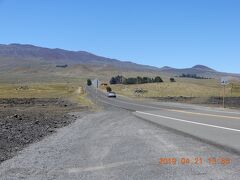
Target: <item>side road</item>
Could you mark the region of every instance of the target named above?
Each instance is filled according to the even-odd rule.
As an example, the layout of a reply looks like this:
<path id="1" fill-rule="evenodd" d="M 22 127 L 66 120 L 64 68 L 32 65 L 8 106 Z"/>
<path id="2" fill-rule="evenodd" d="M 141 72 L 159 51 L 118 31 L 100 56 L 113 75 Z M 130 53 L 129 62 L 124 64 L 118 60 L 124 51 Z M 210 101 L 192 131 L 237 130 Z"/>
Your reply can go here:
<path id="1" fill-rule="evenodd" d="M 109 108 L 104 111 L 87 115 L 78 119 L 73 123 L 66 127 L 60 129 L 54 134 L 37 143 L 31 145 L 22 151 L 15 157 L 0 164 L 0 175 L 1 179 L 71 179 L 94 179 L 98 180 L 113 179 L 185 179 L 240 179 L 240 156 L 225 151 L 183 135 L 167 130 L 162 127 L 139 118 L 135 117 L 131 112 L 115 108 Z M 231 158 L 230 164 L 222 164 L 219 162 L 215 165 L 208 162 L 208 158 L 222 158 Z M 177 158 L 177 164 L 159 164 L 159 158 Z M 181 158 L 189 158 L 193 161 L 187 165 L 180 162 Z M 193 162 L 196 157 L 202 158 L 202 164 L 196 164 Z M 82 114 L 75 113 L 74 115 L 78 116 Z"/>

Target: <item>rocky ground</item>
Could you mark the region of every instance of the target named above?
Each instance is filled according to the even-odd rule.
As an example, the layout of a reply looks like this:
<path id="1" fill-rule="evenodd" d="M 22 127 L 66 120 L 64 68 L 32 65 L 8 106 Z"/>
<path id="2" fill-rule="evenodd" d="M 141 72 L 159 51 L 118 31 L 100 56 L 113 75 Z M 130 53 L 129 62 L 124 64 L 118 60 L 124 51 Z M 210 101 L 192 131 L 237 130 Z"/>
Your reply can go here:
<path id="1" fill-rule="evenodd" d="M 80 111 L 87 108 L 68 101 L 56 98 L 48 99 L 41 99 L 31 98 L 29 99 L 24 98 L 20 99 L 0 99 L 0 163 L 7 159 L 12 157 L 19 151 L 29 144 L 41 140 L 45 136 L 55 132 L 57 128 L 59 128 L 67 125 L 74 121 L 77 118 L 73 115 L 68 114 L 69 112 Z"/>

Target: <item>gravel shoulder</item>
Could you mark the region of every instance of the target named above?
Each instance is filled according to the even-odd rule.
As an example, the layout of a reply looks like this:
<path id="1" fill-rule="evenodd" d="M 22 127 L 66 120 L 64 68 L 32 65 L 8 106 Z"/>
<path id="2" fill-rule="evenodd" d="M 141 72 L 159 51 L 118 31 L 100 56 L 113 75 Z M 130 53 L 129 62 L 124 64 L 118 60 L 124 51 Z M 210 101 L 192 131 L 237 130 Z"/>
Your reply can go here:
<path id="1" fill-rule="evenodd" d="M 223 150 L 181 134 L 177 134 L 161 127 L 133 116 L 131 112 L 110 107 L 106 110 L 97 113 L 93 113 L 83 116 L 82 113 L 72 113 L 78 119 L 68 126 L 58 129 L 57 132 L 39 142 L 32 144 L 23 150 L 15 157 L 0 164 L 0 174 L 3 179 L 64 179 L 95 179 L 99 180 L 112 179 L 185 179 L 240 179 L 240 158 L 237 154 L 232 154 Z M 192 158 L 201 157 L 204 161 L 201 165 L 193 164 L 182 164 L 178 162 L 176 165 L 168 164 L 159 164 L 159 158 L 170 158 L 174 157 L 178 159 L 185 158 Z M 231 158 L 232 162 L 226 166 L 219 163 L 212 165 L 207 162 L 208 158 L 214 158 L 218 158 L 222 157 Z"/>
<path id="2" fill-rule="evenodd" d="M 75 121 L 76 117 L 73 115 L 69 115 L 69 112 L 79 111 L 86 110 L 86 107 L 75 104 L 69 101 L 57 98 L 9 98 L 7 99 L 0 99 L 0 163 L 15 156 L 18 152 L 30 144 L 42 140 L 46 136 L 56 132 L 56 129 L 61 127 L 66 126 Z"/>

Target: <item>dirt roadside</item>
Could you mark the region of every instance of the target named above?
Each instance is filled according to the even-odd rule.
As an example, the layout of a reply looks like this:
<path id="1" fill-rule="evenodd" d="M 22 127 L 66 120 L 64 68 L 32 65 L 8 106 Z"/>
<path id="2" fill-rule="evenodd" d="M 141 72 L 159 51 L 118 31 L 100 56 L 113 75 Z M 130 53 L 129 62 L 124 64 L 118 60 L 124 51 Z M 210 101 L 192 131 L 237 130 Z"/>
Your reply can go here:
<path id="1" fill-rule="evenodd" d="M 61 99 L 57 98 L 47 98 L 43 99 L 35 98 L 13 98 L 9 99 L 0 99 L 0 163 L 16 155 L 17 152 L 21 150 L 29 144 L 41 140 L 45 136 L 55 132 L 57 128 L 63 127 L 68 125 L 76 119 L 77 117 L 68 113 L 73 112 L 77 112 L 85 110 L 86 112 L 87 107 Z"/>

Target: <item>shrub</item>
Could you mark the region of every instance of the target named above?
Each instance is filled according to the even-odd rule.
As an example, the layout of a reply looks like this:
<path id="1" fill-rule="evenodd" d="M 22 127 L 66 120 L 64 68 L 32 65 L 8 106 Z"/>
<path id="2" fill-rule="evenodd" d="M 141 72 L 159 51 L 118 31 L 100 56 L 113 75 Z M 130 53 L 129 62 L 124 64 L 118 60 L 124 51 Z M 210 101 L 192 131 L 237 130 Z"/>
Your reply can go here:
<path id="1" fill-rule="evenodd" d="M 90 86 L 92 85 L 92 81 L 89 79 L 87 79 L 87 85 Z"/>
<path id="2" fill-rule="evenodd" d="M 170 78 L 170 82 L 175 82 L 175 79 L 174 78 Z"/>
<path id="3" fill-rule="evenodd" d="M 112 90 L 110 86 L 107 86 L 106 88 L 107 92 L 111 92 Z"/>
<path id="4" fill-rule="evenodd" d="M 156 76 L 154 80 L 154 82 L 163 82 L 162 78 L 158 76 Z"/>

